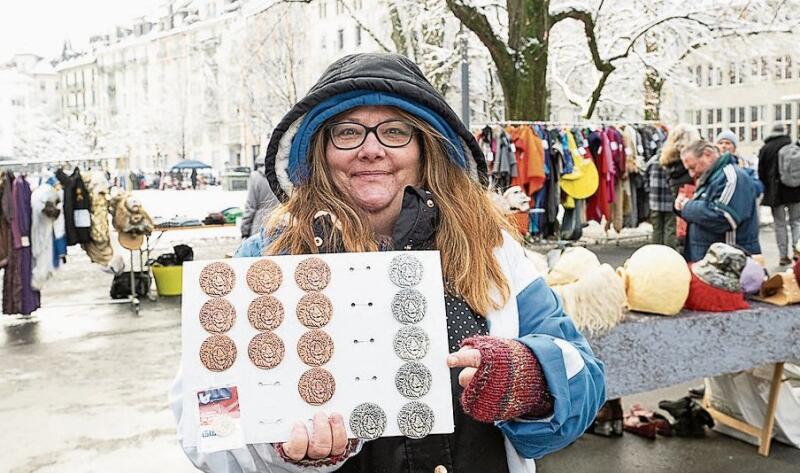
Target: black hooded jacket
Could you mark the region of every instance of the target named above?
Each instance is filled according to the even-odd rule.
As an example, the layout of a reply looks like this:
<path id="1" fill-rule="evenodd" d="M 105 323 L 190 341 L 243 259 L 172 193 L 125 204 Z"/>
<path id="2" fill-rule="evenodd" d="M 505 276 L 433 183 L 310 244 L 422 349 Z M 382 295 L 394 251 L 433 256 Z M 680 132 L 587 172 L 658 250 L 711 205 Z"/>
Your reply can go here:
<path id="1" fill-rule="evenodd" d="M 791 143 L 791 138 L 786 135 L 773 135 L 766 138 L 764 145 L 759 151 L 758 158 L 758 176 L 764 186 L 764 195 L 762 204 L 770 207 L 800 202 L 800 187 L 787 187 L 780 182 L 779 165 L 779 159 L 778 155 L 781 148 Z"/>

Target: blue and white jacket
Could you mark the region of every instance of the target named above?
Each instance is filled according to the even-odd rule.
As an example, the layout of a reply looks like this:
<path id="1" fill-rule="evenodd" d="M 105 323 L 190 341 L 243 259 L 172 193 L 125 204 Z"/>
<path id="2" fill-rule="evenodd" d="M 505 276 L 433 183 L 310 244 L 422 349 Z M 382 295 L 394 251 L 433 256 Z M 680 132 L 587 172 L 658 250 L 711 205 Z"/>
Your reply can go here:
<path id="1" fill-rule="evenodd" d="M 738 246 L 752 254 L 760 254 L 758 217 L 757 219 L 757 191 L 751 178 L 745 171 L 735 165 L 733 156 L 726 153 L 699 179 L 697 188 L 691 200 L 685 204 L 679 215 L 688 222 L 684 256 L 688 261 L 695 262 L 703 258 L 713 242 L 721 242 Z"/>
<path id="2" fill-rule="evenodd" d="M 565 447 L 581 436 L 591 423 L 605 400 L 605 377 L 603 364 L 594 355 L 588 343 L 564 312 L 560 298 L 550 289 L 525 254 L 522 246 L 508 234 L 504 234 L 503 244 L 494 250 L 494 255 L 509 283 L 512 296 L 502 308 L 487 315 L 491 335 L 517 339 L 531 349 L 537 358 L 544 373 L 554 404 L 554 412 L 549 418 L 534 420 L 520 419 L 495 423 L 504 435 L 507 462 L 511 473 L 532 473 L 536 470 L 534 460 Z M 318 468 L 306 468 L 283 461 L 270 444 L 255 444 L 242 449 L 224 451 L 208 454 L 201 453 L 194 447 L 183 447 L 187 455 L 196 466 L 204 471 L 217 473 L 335 471 L 340 465 Z M 261 256 L 265 242 L 263 231 L 246 240 L 237 252 L 236 257 Z M 171 392 L 171 405 L 179 424 L 181 420 L 181 377 L 179 373 Z"/>

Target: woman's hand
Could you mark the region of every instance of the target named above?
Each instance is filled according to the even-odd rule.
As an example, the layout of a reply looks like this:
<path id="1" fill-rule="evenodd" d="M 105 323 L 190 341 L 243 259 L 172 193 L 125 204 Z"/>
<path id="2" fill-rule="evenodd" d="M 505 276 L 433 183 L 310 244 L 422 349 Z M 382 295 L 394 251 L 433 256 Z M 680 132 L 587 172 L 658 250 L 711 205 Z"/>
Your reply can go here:
<path id="1" fill-rule="evenodd" d="M 313 433 L 309 436 L 305 423 L 299 422 L 295 424 L 288 441 L 282 444 L 283 451 L 291 460 L 300 461 L 306 458 L 319 459 L 343 454 L 348 444 L 347 434 L 342 415 L 338 413 L 332 413 L 329 418 L 324 412 L 318 412 L 313 417 Z"/>
<path id="2" fill-rule="evenodd" d="M 459 374 L 458 380 L 461 387 L 466 388 L 473 378 L 481 362 L 481 354 L 477 349 L 465 347 L 462 347 L 460 350 L 449 355 L 447 359 L 447 363 L 448 367 L 453 368 L 461 367 L 463 368 Z"/>

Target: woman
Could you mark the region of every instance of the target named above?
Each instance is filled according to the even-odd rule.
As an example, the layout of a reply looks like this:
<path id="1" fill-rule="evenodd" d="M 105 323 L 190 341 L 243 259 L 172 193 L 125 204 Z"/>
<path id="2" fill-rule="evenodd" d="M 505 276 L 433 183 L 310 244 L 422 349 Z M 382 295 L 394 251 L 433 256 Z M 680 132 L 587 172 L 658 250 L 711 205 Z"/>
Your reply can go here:
<path id="1" fill-rule="evenodd" d="M 387 54 L 360 54 L 345 57 L 331 65 L 307 96 L 294 107 L 276 128 L 267 151 L 266 175 L 276 196 L 283 202 L 265 228 L 247 240 L 236 254 L 240 256 L 391 250 L 439 250 L 442 258 L 451 356 L 442 361 L 452 368 L 455 433 L 416 439 L 388 437 L 367 442 L 346 439 L 345 420 L 339 413 L 316 413 L 312 432 L 298 422 L 286 444 L 252 446 L 203 456 L 191 447 L 185 450 L 196 466 L 207 471 L 288 471 L 399 472 L 432 472 L 439 464 L 451 472 L 528 472 L 534 469 L 532 460 L 568 445 L 584 432 L 604 400 L 604 368 L 562 310 L 559 300 L 538 275 L 519 244 L 505 231 L 507 223 L 492 205 L 485 188 L 486 166 L 477 143 L 446 103 L 408 58 Z M 180 419 L 180 399 L 172 403 Z"/>

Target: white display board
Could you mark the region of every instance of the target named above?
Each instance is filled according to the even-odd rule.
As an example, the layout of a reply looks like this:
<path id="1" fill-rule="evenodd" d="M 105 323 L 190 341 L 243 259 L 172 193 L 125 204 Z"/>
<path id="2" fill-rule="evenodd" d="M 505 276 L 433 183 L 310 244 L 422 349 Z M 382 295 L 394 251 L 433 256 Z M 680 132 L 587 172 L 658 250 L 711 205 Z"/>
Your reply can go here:
<path id="1" fill-rule="evenodd" d="M 331 272 L 330 282 L 321 292 L 332 301 L 333 312 L 329 323 L 322 328 L 334 341 L 332 359 L 322 366 L 335 378 L 335 390 L 330 400 L 319 406 L 309 405 L 299 396 L 298 383 L 302 374 L 311 367 L 302 362 L 297 352 L 297 341 L 310 329 L 301 324 L 296 314 L 297 303 L 306 293 L 295 282 L 295 267 L 311 255 L 216 260 L 230 266 L 235 274 L 235 283 L 231 292 L 223 297 L 235 307 L 236 317 L 232 328 L 224 334 L 235 342 L 237 354 L 232 366 L 218 373 L 204 367 L 199 355 L 201 344 L 212 334 L 203 329 L 199 317 L 202 305 L 211 298 L 200 287 L 200 272 L 214 261 L 197 261 L 185 263 L 183 268 L 182 331 L 183 413 L 182 434 L 186 445 L 198 445 L 204 452 L 239 447 L 246 443 L 282 442 L 287 440 L 296 421 L 309 421 L 315 412 L 342 413 L 350 437 L 356 437 L 349 426 L 350 414 L 356 406 L 366 402 L 377 404 L 386 414 L 386 426 L 382 436 L 402 436 L 398 423 L 398 413 L 403 406 L 414 400 L 430 406 L 435 418 L 430 434 L 452 433 L 454 428 L 450 373 L 447 366 L 448 338 L 440 258 L 439 251 L 399 252 L 352 253 L 312 255 L 326 262 Z M 417 399 L 406 398 L 396 388 L 395 375 L 405 362 L 395 352 L 393 343 L 396 333 L 405 326 L 394 317 L 391 307 L 393 297 L 402 289 L 390 281 L 390 263 L 397 255 L 411 255 L 423 264 L 422 280 L 414 288 L 423 294 L 427 303 L 425 317 L 414 325 L 427 332 L 430 344 L 427 354 L 418 361 L 429 369 L 432 381 L 429 392 Z M 259 296 L 246 283 L 246 273 L 253 263 L 266 259 L 272 261 L 282 269 L 282 283 L 271 295 L 280 300 L 284 308 L 283 322 L 273 331 L 283 342 L 286 351 L 281 362 L 271 370 L 258 368 L 248 356 L 248 343 L 261 332 L 252 326 L 247 315 L 249 304 Z M 198 393 L 220 388 L 223 394 L 229 394 L 232 386 L 238 394 L 238 418 L 217 424 L 212 428 L 201 428 Z M 222 410 L 229 410 L 237 404 L 233 399 Z"/>

